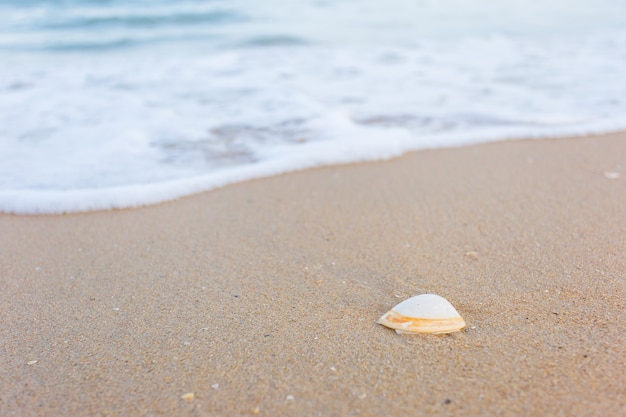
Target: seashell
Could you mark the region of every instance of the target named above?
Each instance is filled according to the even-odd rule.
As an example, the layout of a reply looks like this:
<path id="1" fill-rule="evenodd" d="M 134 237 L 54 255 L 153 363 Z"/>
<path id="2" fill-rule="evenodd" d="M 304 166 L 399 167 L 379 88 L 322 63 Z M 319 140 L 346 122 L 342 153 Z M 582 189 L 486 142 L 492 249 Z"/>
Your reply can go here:
<path id="1" fill-rule="evenodd" d="M 398 304 L 380 318 L 378 323 L 390 328 L 395 329 L 397 333 L 423 333 L 438 334 L 455 332 L 464 328 L 466 323 L 453 306 L 444 298 L 438 295 L 432 294 L 422 294 L 410 298 Z"/>

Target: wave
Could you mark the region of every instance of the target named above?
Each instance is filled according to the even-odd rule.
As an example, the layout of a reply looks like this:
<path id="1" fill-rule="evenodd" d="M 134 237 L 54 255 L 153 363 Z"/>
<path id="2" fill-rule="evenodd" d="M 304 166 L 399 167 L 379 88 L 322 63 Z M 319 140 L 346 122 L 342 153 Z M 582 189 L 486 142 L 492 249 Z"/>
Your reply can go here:
<path id="1" fill-rule="evenodd" d="M 166 26 L 210 25 L 245 22 L 246 18 L 243 14 L 227 10 L 216 10 L 208 12 L 193 12 L 173 14 L 169 11 L 165 11 L 158 14 L 133 14 L 123 13 L 114 15 L 94 16 L 71 16 L 68 18 L 61 17 L 53 20 L 48 19 L 34 24 L 36 29 L 51 30 L 83 29 L 86 30 L 98 30 L 122 27 L 152 28 Z"/>
<path id="2" fill-rule="evenodd" d="M 0 0 L 0 136 L 0 211 L 20 213 L 54 213 L 128 207 L 159 202 L 238 181 L 322 165 L 389 158 L 411 150 L 456 146 L 515 138 L 568 136 L 615 131 L 626 127 L 626 46 L 626 31 L 623 20 L 626 4 L 619 0 L 597 0 L 592 7 L 584 0 L 532 2 L 508 0 L 487 5 L 483 0 L 443 0 L 436 2 L 376 1 L 300 2 L 229 0 L 24 1 Z"/>

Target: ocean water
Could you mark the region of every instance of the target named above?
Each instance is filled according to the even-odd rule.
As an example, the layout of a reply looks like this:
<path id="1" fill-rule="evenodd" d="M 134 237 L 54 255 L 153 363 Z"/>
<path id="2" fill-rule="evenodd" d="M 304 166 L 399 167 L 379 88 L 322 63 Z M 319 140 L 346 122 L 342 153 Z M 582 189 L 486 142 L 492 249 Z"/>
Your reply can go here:
<path id="1" fill-rule="evenodd" d="M 553 137 L 605 132 L 626 129 L 626 1 L 620 0 L 381 0 L 0 0 L 0 211 L 14 213 L 58 213 L 129 207 L 160 202 L 243 180 L 320 165 L 389 158 L 414 149 L 459 146 L 495 140 Z"/>

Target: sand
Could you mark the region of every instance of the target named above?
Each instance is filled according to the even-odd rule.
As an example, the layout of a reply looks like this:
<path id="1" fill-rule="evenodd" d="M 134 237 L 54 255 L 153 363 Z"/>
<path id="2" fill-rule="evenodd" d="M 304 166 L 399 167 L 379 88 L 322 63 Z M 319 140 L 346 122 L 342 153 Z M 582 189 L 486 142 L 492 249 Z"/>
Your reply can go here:
<path id="1" fill-rule="evenodd" d="M 322 168 L 243 183 L 161 205 L 136 209 L 55 216 L 0 215 L 0 376 L 0 416 L 472 416 L 617 416 L 626 414 L 626 250 L 626 134 L 562 140 L 514 141 L 454 149 L 419 151 L 391 161 Z M 469 325 L 456 334 L 404 336 L 375 323 L 379 317 L 399 301 L 419 293 L 438 293 L 451 301 Z"/>

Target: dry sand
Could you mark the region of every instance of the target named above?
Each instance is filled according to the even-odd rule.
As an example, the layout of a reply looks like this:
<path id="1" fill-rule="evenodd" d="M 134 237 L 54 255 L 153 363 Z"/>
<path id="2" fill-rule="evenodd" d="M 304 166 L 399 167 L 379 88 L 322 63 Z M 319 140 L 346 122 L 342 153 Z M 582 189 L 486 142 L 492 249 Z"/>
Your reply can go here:
<path id="1" fill-rule="evenodd" d="M 487 416 L 617 416 L 626 414 L 625 297 L 626 293 L 626 134 L 574 139 L 506 142 L 455 149 L 421 151 L 387 162 L 323 168 L 244 183 L 165 204 L 139 209 L 56 216 L 0 216 L 0 344 L 0 415 L 5 416 L 255 416 Z M 429 291 L 450 299 L 469 325 L 465 331 L 449 335 L 402 336 L 375 323 L 382 314 L 404 298 Z"/>

